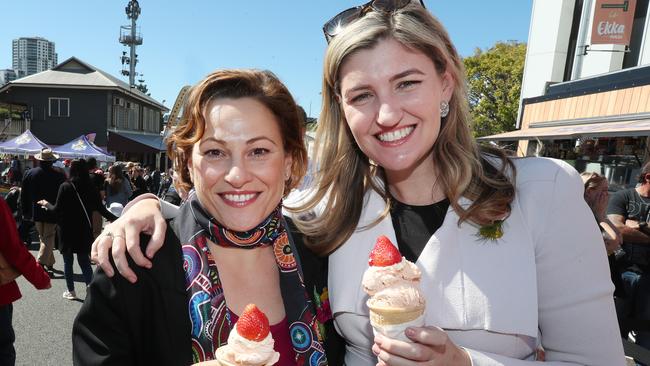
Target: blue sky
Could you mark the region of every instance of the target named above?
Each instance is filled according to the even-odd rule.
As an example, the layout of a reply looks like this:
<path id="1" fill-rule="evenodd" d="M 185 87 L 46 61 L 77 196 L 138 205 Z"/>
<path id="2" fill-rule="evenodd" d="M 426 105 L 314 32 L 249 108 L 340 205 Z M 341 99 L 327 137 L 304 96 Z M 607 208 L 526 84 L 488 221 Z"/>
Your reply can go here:
<path id="1" fill-rule="evenodd" d="M 313 116 L 319 115 L 322 59 L 326 45 L 321 29 L 323 23 L 342 10 L 360 4 L 353 0 L 194 0 L 182 1 L 160 0 L 139 0 L 142 12 L 137 22 L 145 42 L 138 49 L 139 61 L 137 71 L 143 74 L 152 97 L 171 108 L 178 92 L 183 85 L 195 83 L 216 68 L 249 67 L 271 69 L 285 82 L 300 104 Z M 120 57 L 125 47 L 118 42 L 120 25 L 130 24 L 124 10 L 129 0 L 65 0 L 59 1 L 21 0 L 16 10 L 4 14 L 0 31 L 0 69 L 11 68 L 11 40 L 20 37 L 40 36 L 56 43 L 59 63 L 73 56 L 118 77 L 122 68 Z M 476 47 L 487 49 L 497 41 L 514 40 L 527 42 L 532 0 L 455 0 L 425 0 L 426 7 L 444 23 L 462 56 L 471 55 Z"/>

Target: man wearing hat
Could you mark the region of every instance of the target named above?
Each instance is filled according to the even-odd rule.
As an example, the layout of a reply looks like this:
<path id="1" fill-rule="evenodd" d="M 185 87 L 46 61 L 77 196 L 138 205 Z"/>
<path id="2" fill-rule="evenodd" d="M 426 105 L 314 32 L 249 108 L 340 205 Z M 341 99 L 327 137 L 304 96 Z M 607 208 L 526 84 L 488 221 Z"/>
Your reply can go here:
<path id="1" fill-rule="evenodd" d="M 55 260 L 53 253 L 56 229 L 56 216 L 51 212 L 49 212 L 36 203 L 41 200 L 52 202 L 56 202 L 59 187 L 66 179 L 65 174 L 53 168 L 52 165 L 59 157 L 48 148 L 44 148 L 41 152 L 36 154 L 34 157 L 38 162 L 39 166 L 28 171 L 23 178 L 21 201 L 23 209 L 23 215 L 26 220 L 34 221 L 39 235 L 40 247 L 37 260 L 47 271 L 53 271 L 53 267 Z"/>

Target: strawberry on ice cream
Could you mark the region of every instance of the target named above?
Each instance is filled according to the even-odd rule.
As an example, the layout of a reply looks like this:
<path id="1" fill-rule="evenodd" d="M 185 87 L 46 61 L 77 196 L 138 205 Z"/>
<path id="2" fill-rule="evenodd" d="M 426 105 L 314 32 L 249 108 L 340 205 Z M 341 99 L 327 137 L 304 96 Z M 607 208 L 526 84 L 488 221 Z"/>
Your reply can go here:
<path id="1" fill-rule="evenodd" d="M 222 366 L 270 366 L 275 364 L 279 359 L 279 353 L 274 351 L 274 341 L 271 335 L 270 330 L 269 322 L 265 314 L 253 304 L 248 304 L 239 318 L 234 328 L 229 335 L 227 344 L 217 349 L 215 354 L 215 358 Z"/>
<path id="2" fill-rule="evenodd" d="M 364 274 L 362 281 L 363 290 L 371 296 L 366 303 L 370 310 L 370 321 L 375 331 L 393 338 L 409 341 L 402 332 L 409 326 L 419 326 L 423 325 L 425 301 L 420 289 L 421 272 L 415 264 L 405 259 L 391 241 L 385 236 L 380 236 L 369 256 L 369 267 Z"/>

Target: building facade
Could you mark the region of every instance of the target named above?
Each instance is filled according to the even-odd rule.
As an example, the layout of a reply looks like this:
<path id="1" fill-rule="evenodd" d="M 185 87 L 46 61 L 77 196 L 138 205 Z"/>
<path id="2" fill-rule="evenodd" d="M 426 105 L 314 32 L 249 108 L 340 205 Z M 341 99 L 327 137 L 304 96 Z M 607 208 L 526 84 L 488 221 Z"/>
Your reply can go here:
<path id="1" fill-rule="evenodd" d="M 480 138 L 489 141 L 516 142 L 518 156 L 539 155 L 565 159 L 575 166 L 578 171 L 595 171 L 605 175 L 615 189 L 634 185 L 641 164 L 648 159 L 648 138 L 650 131 L 650 31 L 647 0 L 534 0 L 533 4 L 524 72 L 518 122 L 516 131 Z"/>
<path id="2" fill-rule="evenodd" d="M 15 71 L 18 78 L 24 77 L 30 75 L 50 69 L 58 64 L 58 57 L 55 48 L 55 43 L 40 37 L 21 37 L 12 41 L 12 67 Z"/>
<path id="3" fill-rule="evenodd" d="M 146 164 L 158 165 L 161 158 L 160 153 L 165 149 L 162 143 L 161 130 L 162 113 L 169 111 L 165 106 L 115 77 L 86 63 L 79 59 L 72 57 L 51 69 L 37 74 L 18 79 L 0 87 L 0 105 L 4 103 L 11 106 L 12 110 L 22 109 L 27 112 L 22 114 L 27 121 L 16 121 L 12 118 L 11 122 L 24 127 L 15 129 L 16 136 L 28 127 L 40 139 L 48 145 L 62 145 L 79 136 L 91 133 L 96 133 L 95 144 L 115 154 L 118 160 L 139 161 Z M 15 136 L 4 136 L 8 139 Z"/>

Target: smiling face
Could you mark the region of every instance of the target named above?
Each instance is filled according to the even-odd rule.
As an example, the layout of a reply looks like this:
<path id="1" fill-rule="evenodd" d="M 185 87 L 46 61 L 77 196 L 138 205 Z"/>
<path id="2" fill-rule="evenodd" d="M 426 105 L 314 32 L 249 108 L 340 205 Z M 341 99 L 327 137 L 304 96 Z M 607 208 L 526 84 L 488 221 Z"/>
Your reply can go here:
<path id="1" fill-rule="evenodd" d="M 439 74 L 432 60 L 424 54 L 407 48 L 392 38 L 388 38 L 378 42 L 374 48 L 360 50 L 348 56 L 342 65 L 339 73 L 341 104 L 347 123 L 358 146 L 371 159 L 384 168 L 388 177 L 401 173 L 411 174 L 418 169 L 433 170 L 432 164 L 423 164 L 432 153 L 432 149 L 440 130 L 440 102 L 449 101 L 453 92 L 452 77 L 447 73 Z"/>
<path id="2" fill-rule="evenodd" d="M 206 123 L 203 136 L 194 146 L 188 163 L 188 167 L 197 196 L 204 208 L 220 223 L 230 230 L 245 231 L 252 229 L 264 220 L 279 203 L 283 195 L 284 185 L 291 172 L 292 158 L 285 151 L 278 121 L 271 111 L 261 103 L 251 97 L 238 99 L 217 99 L 209 103 L 204 112 Z"/>

